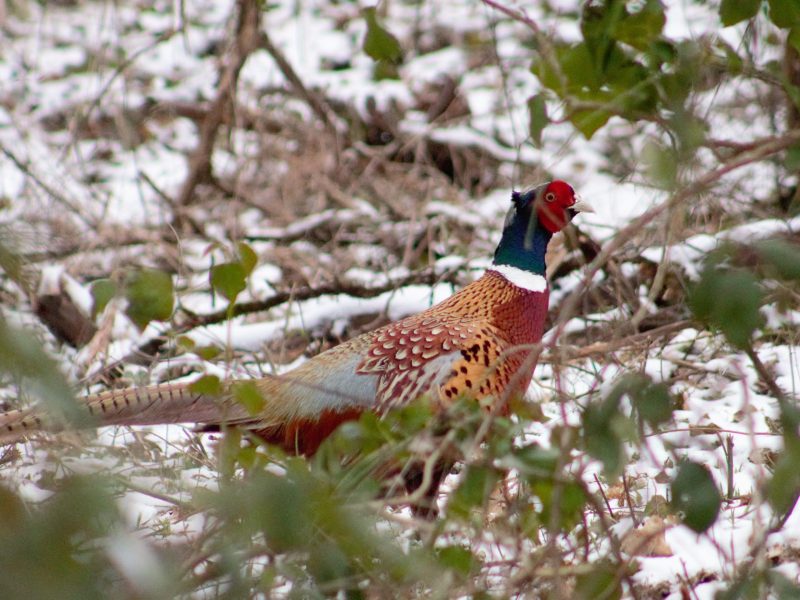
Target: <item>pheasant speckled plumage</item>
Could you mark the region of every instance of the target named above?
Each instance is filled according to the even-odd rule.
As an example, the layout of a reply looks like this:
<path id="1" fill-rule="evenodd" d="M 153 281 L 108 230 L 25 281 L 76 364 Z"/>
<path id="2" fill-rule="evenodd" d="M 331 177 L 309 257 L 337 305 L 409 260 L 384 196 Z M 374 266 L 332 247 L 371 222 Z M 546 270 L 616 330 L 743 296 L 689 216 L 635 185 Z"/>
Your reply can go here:
<path id="1" fill-rule="evenodd" d="M 490 409 L 494 402 L 498 412 L 504 412 L 509 397 L 526 391 L 535 365 L 535 346 L 541 339 L 548 306 L 549 293 L 545 277 L 545 252 L 552 235 L 563 228 L 579 210 L 590 210 L 567 183 L 557 180 L 523 193 L 515 192 L 493 264 L 484 275 L 446 300 L 422 312 L 351 339 L 305 362 L 298 368 L 282 376 L 268 376 L 254 381 L 265 403 L 258 414 L 252 415 L 228 394 L 221 399 L 193 391 L 190 384 L 169 384 L 109 391 L 80 399 L 97 425 L 143 425 L 190 422 L 212 427 L 224 424 L 251 429 L 269 442 L 299 454 L 311 454 L 336 427 L 368 410 L 382 414 L 426 394 L 443 410 L 459 397 L 474 398 Z M 0 413 L 0 442 L 15 442 L 35 431 L 60 429 L 36 408 Z"/>

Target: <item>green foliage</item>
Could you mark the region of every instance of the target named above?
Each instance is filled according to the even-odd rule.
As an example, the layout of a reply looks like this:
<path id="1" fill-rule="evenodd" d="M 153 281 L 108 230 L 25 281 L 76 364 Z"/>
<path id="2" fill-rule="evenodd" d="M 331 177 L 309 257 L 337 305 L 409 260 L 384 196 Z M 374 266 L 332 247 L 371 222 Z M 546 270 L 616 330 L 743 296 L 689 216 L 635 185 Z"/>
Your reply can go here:
<path id="1" fill-rule="evenodd" d="M 609 394 L 608 398 L 618 402 L 623 396 L 628 396 L 631 400 L 636 411 L 643 421 L 654 428 L 670 420 L 672 416 L 672 400 L 667 386 L 661 383 L 654 383 L 650 377 L 642 373 L 630 373 L 619 378 Z"/>
<path id="2" fill-rule="evenodd" d="M 720 7 L 720 18 L 724 26 L 731 26 L 745 20 L 753 18 L 757 13 L 762 3 L 761 0 L 722 0 Z"/>
<path id="3" fill-rule="evenodd" d="M 672 502 L 673 509 L 682 513 L 682 519 L 684 524 L 696 532 L 701 533 L 707 530 L 716 521 L 720 508 L 722 499 L 711 474 L 705 466 L 687 460 L 679 466 L 678 472 L 671 486 Z"/>
<path id="4" fill-rule="evenodd" d="M 498 473 L 492 468 L 481 465 L 473 465 L 468 467 L 462 477 L 458 487 L 451 496 L 448 505 L 448 513 L 464 518 L 468 517 L 474 508 L 482 508 L 498 481 Z"/>
<path id="5" fill-rule="evenodd" d="M 679 157 L 675 150 L 657 142 L 651 141 L 645 145 L 643 152 L 643 160 L 647 167 L 648 174 L 655 185 L 662 189 L 669 190 L 674 189 L 678 178 L 679 168 Z"/>
<path id="6" fill-rule="evenodd" d="M 362 45 L 364 52 L 376 62 L 375 69 L 375 79 L 394 79 L 398 77 L 396 68 L 402 61 L 402 50 L 398 39 L 379 22 L 376 7 L 366 7 L 362 12 L 367 28 Z"/>
<path id="7" fill-rule="evenodd" d="M 149 568 L 148 578 L 137 581 L 139 598 L 170 598 L 176 589 L 170 581 L 176 581 L 169 560 L 156 560 L 152 550 L 122 532 L 123 524 L 111 496 L 109 483 L 98 477 L 73 477 L 60 480 L 51 497 L 38 505 L 26 506 L 20 497 L 5 488 L 0 488 L 0 559 L 3 565 L 3 574 L 0 578 L 0 597 L 40 599 L 57 598 L 77 600 L 125 596 L 126 581 L 111 559 L 125 548 L 138 551 L 137 562 Z"/>
<path id="8" fill-rule="evenodd" d="M 264 399 L 254 381 L 239 381 L 231 386 L 231 392 L 234 399 L 244 406 L 251 415 L 258 415 L 264 406 Z"/>
<path id="9" fill-rule="evenodd" d="M 233 303 L 239 294 L 246 289 L 246 280 L 247 274 L 243 265 L 239 262 L 231 262 L 213 266 L 210 271 L 210 283 L 213 288 L 230 302 Z"/>
<path id="10" fill-rule="evenodd" d="M 544 129 L 549 122 L 545 98 L 543 94 L 536 94 L 528 99 L 529 125 L 529 132 L 534 145 L 540 147 L 542 143 L 542 134 Z"/>
<path id="11" fill-rule="evenodd" d="M 768 482 L 766 490 L 767 499 L 778 514 L 784 514 L 793 507 L 800 489 L 800 472 L 797 467 L 800 454 L 797 448 L 789 448 L 781 457 L 775 465 L 771 478 Z"/>
<path id="12" fill-rule="evenodd" d="M 684 164 L 706 136 L 708 128 L 705 118 L 695 115 L 692 94 L 719 80 L 720 72 L 730 76 L 739 74 L 746 59 L 722 40 L 694 39 L 670 39 L 663 33 L 666 20 L 663 3 L 658 0 L 594 0 L 584 3 L 580 17 L 581 40 L 577 42 L 551 41 L 535 56 L 531 68 L 544 87 L 552 91 L 563 103 L 566 117 L 579 132 L 589 139 L 615 115 L 632 122 L 651 120 L 658 122 L 671 141 L 680 146 L 680 163 Z M 800 33 L 800 4 L 796 0 L 770 0 L 768 14 L 774 25 L 789 30 L 789 40 L 797 45 Z M 647 159 L 656 182 L 666 189 L 673 189 L 679 165 L 674 155 L 654 143 L 647 152 Z M 762 5 L 762 0 L 722 0 L 720 7 L 720 19 L 726 27 L 756 17 Z M 542 107 L 529 105 L 531 138 L 537 145 L 544 122 Z M 799 96 L 794 86 L 784 81 L 784 88 L 790 96 Z"/>
<path id="13" fill-rule="evenodd" d="M 653 382 L 650 377 L 640 373 L 632 373 L 620 377 L 603 400 L 587 406 L 583 418 L 583 437 L 585 448 L 590 455 L 602 462 L 607 476 L 615 479 L 622 471 L 626 457 L 624 447 L 624 442 L 637 439 L 634 420 L 622 414 L 620 404 L 624 397 L 630 398 L 636 413 L 643 422 L 655 427 L 669 420 L 672 415 L 672 401 L 667 387 L 663 384 Z"/>
<path id="14" fill-rule="evenodd" d="M 800 595 L 800 586 L 792 582 L 777 570 L 770 570 L 765 572 L 753 571 L 749 569 L 744 569 L 744 575 L 738 577 L 730 587 L 717 593 L 716 600 L 754 600 L 767 597 L 779 600 L 796 600 Z"/>
<path id="15" fill-rule="evenodd" d="M 383 585 L 402 586 L 414 581 L 430 581 L 442 575 L 441 567 L 462 573 L 470 557 L 457 556 L 457 551 L 448 551 L 440 561 L 431 550 L 415 547 L 404 551 L 392 536 L 377 533 L 374 516 L 358 508 L 360 502 L 374 498 L 373 494 L 364 495 L 363 488 L 354 489 L 343 486 L 302 459 L 292 458 L 284 462 L 285 474 L 278 475 L 262 470 L 251 470 L 246 478 L 216 492 L 203 491 L 198 497 L 199 504 L 221 519 L 226 535 L 212 542 L 220 553 L 229 555 L 228 568 L 237 569 L 235 555 L 243 549 L 253 555 L 259 548 L 257 539 L 264 539 L 260 554 L 271 556 L 277 553 L 302 556 L 300 562 L 275 562 L 275 573 L 293 582 L 301 596 L 315 596 L 326 589 L 355 592 L 365 577 L 373 578 Z"/>
<path id="16" fill-rule="evenodd" d="M 763 297 L 763 291 L 756 277 L 750 272 L 738 269 L 724 267 L 711 264 L 703 271 L 700 281 L 690 290 L 689 305 L 696 317 L 722 332 L 731 344 L 744 350 L 751 346 L 753 334 L 763 321 L 759 312 Z"/>
<path id="17" fill-rule="evenodd" d="M 767 273 L 777 278 L 790 281 L 796 281 L 800 282 L 800 246 L 780 239 L 769 239 L 757 244 L 756 249 L 767 268 Z"/>
<path id="18" fill-rule="evenodd" d="M 15 234 L 14 230 L 5 224 L 0 224 L 0 270 L 23 289 L 29 292 L 31 291 L 31 283 L 29 273 L 26 273 L 25 262 L 18 252 L 14 248 L 13 243 Z M 13 244 L 8 244 L 10 239 Z"/>
<path id="19" fill-rule="evenodd" d="M 544 86 L 552 90 L 567 103 L 568 119 L 588 139 L 615 114 L 633 120 L 656 111 L 659 93 L 656 71 L 647 66 L 650 60 L 662 61 L 664 57 L 663 44 L 658 45 L 665 20 L 662 4 L 657 0 L 648 0 L 636 10 L 632 8 L 634 4 L 620 0 L 612 0 L 605 2 L 587 2 L 584 6 L 581 21 L 582 42 L 570 44 L 555 43 L 552 55 L 544 54 L 533 61 L 532 70 Z"/>
<path id="20" fill-rule="evenodd" d="M 247 276 L 251 275 L 257 265 L 258 261 L 257 255 L 250 245 L 244 242 L 239 242 L 237 246 L 239 261 L 243 268 Z"/>
<path id="21" fill-rule="evenodd" d="M 211 287 L 233 304 L 240 293 L 246 289 L 247 279 L 257 264 L 257 256 L 250 246 L 245 243 L 241 242 L 237 245 L 238 253 L 237 260 L 212 266 L 209 275 L 209 279 Z"/>
<path id="22" fill-rule="evenodd" d="M 437 556 L 442 567 L 453 570 L 462 575 L 467 575 L 474 570 L 477 562 L 477 557 L 475 557 L 468 547 L 457 546 L 445 546 L 437 550 Z"/>
<path id="23" fill-rule="evenodd" d="M 396 37 L 390 32 L 378 21 L 376 9 L 373 7 L 363 9 L 362 14 L 366 23 L 367 29 L 362 46 L 365 53 L 376 61 L 389 61 L 395 63 L 401 62 L 402 54 L 400 44 Z"/>
<path id="24" fill-rule="evenodd" d="M 216 396 L 222 395 L 223 391 L 223 386 L 218 376 L 214 375 L 205 375 L 192 382 L 189 386 L 190 391 L 197 394 Z"/>
<path id="25" fill-rule="evenodd" d="M 43 402 L 47 409 L 60 418 L 76 424 L 81 423 L 88 416 L 78 409 L 70 386 L 53 359 L 45 353 L 38 341 L 28 332 L 9 327 L 0 313 L 0 375 L 8 375 L 17 381 L 24 382 L 25 388 Z"/>
<path id="26" fill-rule="evenodd" d="M 603 561 L 598 564 L 594 564 L 588 572 L 578 575 L 576 579 L 574 598 L 581 600 L 616 600 L 622 597 L 622 587 L 619 575 L 619 567 L 611 562 Z"/>
<path id="27" fill-rule="evenodd" d="M 800 25 L 800 3 L 796 0 L 769 0 L 768 3 L 770 20 L 778 27 L 783 28 L 794 28 Z"/>
<path id="28" fill-rule="evenodd" d="M 124 291 L 128 304 L 126 311 L 127 316 L 142 330 L 153 320 L 166 320 L 171 317 L 174 306 L 174 292 L 172 278 L 168 273 L 154 269 L 140 269 L 128 273 L 124 283 Z"/>
<path id="29" fill-rule="evenodd" d="M 115 282 L 110 279 L 100 279 L 93 282 L 90 289 L 93 300 L 92 311 L 92 317 L 94 318 L 105 309 L 107 305 L 117 294 L 118 288 Z"/>
<path id="30" fill-rule="evenodd" d="M 626 457 L 623 444 L 624 439 L 633 431 L 632 423 L 619 412 L 619 400 L 609 397 L 600 402 L 590 404 L 586 409 L 583 416 L 583 437 L 586 450 L 590 456 L 602 462 L 606 475 L 611 478 L 615 478 L 620 475 L 624 466 Z"/>

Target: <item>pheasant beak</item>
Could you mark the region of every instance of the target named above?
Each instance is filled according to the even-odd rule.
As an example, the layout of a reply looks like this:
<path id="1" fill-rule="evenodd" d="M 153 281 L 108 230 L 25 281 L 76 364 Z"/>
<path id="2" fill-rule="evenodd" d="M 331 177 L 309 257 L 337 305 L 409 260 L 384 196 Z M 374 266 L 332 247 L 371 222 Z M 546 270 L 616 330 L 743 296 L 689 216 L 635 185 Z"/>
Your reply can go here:
<path id="1" fill-rule="evenodd" d="M 589 204 L 579 197 L 576 196 L 576 201 L 573 205 L 566 209 L 568 215 L 570 220 L 574 218 L 578 213 L 582 212 L 586 212 L 595 213 L 594 209 Z"/>
<path id="2" fill-rule="evenodd" d="M 576 213 L 583 212 L 594 213 L 595 211 L 592 206 L 580 197 L 576 197 L 576 202 L 569 208 Z"/>

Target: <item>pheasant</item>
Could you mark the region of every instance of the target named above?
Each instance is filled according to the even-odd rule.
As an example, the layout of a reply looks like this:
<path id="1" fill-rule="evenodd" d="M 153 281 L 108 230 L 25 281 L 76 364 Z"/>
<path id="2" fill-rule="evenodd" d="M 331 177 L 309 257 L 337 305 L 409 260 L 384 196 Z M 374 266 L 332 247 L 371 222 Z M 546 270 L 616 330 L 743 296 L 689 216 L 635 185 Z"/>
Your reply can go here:
<path id="1" fill-rule="evenodd" d="M 541 339 L 548 306 L 549 291 L 545 275 L 545 253 L 552 235 L 562 229 L 580 211 L 592 211 L 565 181 L 555 180 L 523 193 L 515 192 L 493 263 L 482 276 L 446 300 L 422 312 L 361 335 L 320 354 L 285 375 L 260 378 L 254 382 L 263 399 L 263 407 L 255 416 L 229 394 L 219 397 L 197 393 L 188 383 L 162 384 L 147 387 L 112 390 L 80 398 L 96 425 L 144 425 L 192 422 L 208 428 L 223 425 L 243 427 L 290 452 L 311 455 L 341 423 L 358 418 L 365 410 L 380 414 L 427 394 L 441 411 L 464 395 L 490 406 L 492 402 L 504 403 L 495 409 L 504 414 L 508 397 L 526 392 L 536 361 L 535 346 Z M 36 431 L 54 431 L 64 428 L 35 408 L 0 413 L 0 442 L 15 442 Z"/>

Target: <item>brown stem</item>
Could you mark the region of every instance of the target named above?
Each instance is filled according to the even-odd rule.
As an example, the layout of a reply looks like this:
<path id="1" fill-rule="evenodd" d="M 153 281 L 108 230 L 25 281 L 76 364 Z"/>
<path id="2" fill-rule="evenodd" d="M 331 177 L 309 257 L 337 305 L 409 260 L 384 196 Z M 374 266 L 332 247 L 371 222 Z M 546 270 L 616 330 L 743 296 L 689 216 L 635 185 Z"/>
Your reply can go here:
<path id="1" fill-rule="evenodd" d="M 782 404 L 787 401 L 786 396 L 777 384 L 771 374 L 765 366 L 750 343 L 744 351 L 750 359 L 762 383 L 769 389 L 771 394 Z"/>
<path id="2" fill-rule="evenodd" d="M 189 159 L 188 174 L 175 201 L 176 214 L 175 219 L 177 223 L 185 222 L 185 217 L 181 213 L 182 209 L 192 203 L 197 185 L 211 176 L 211 158 L 218 130 L 224 120 L 224 116 L 232 104 L 232 100 L 235 94 L 240 72 L 250 54 L 258 48 L 260 20 L 259 3 L 255 0 L 237 0 L 238 15 L 235 38 L 226 58 L 226 63 L 220 78 L 217 95 L 211 104 L 205 117 L 200 125 L 198 145 Z"/>
<path id="3" fill-rule="evenodd" d="M 595 472 L 594 477 L 595 481 L 602 496 L 608 510 L 610 516 L 615 519 L 616 518 L 610 505 L 610 503 L 604 491 L 601 483 L 596 473 Z"/>
<path id="4" fill-rule="evenodd" d="M 314 113 L 331 133 L 338 138 L 345 132 L 337 130 L 335 117 L 333 112 L 320 96 L 307 88 L 282 52 L 272 42 L 266 32 L 262 32 L 259 38 L 260 47 L 269 53 L 294 90 L 308 105 Z"/>

